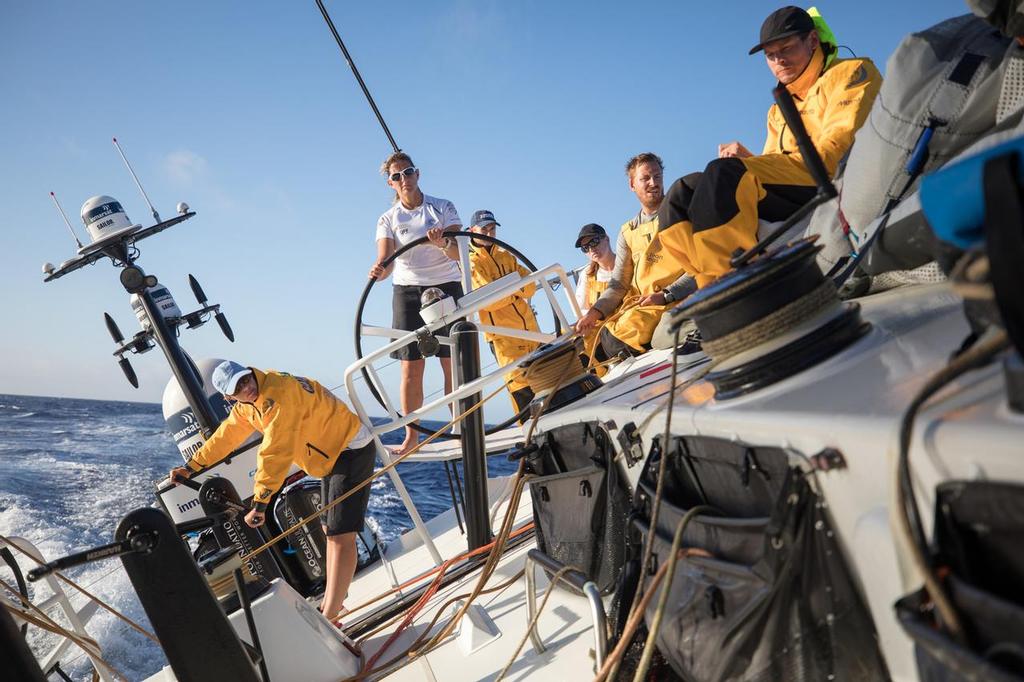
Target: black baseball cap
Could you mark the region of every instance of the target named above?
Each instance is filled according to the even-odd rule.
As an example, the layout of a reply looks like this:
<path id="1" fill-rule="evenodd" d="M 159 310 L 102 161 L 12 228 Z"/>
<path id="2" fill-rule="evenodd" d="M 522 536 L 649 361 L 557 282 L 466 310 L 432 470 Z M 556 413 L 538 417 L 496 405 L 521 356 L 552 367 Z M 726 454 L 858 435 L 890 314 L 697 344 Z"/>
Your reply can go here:
<path id="1" fill-rule="evenodd" d="M 575 245 L 576 249 L 580 247 L 583 241 L 588 240 L 593 237 L 605 237 L 607 234 L 604 228 L 598 224 L 590 223 L 582 227 L 578 235 Z"/>
<path id="2" fill-rule="evenodd" d="M 762 50 L 765 44 L 794 35 L 807 33 L 816 29 L 812 18 L 804 9 L 793 6 L 787 6 L 773 12 L 763 23 L 760 32 L 760 42 L 749 50 L 748 54 L 752 55 Z"/>

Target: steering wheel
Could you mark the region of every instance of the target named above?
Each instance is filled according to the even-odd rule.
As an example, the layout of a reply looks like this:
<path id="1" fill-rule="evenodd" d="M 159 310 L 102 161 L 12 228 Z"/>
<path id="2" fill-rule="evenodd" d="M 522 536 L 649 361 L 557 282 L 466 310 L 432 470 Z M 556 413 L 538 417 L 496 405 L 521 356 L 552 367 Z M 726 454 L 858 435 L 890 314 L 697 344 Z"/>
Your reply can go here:
<path id="1" fill-rule="evenodd" d="M 509 252 L 534 273 L 538 270 L 529 259 L 514 247 L 495 237 L 467 231 L 445 232 L 444 237 L 477 239 L 497 245 Z M 362 340 L 361 333 L 363 313 L 368 296 L 377 279 L 369 278 L 359 300 L 356 313 L 354 332 L 355 348 L 357 359 L 363 359 Z M 428 238 L 424 236 L 402 246 L 380 263 L 385 269 L 398 257 L 415 247 L 429 242 Z M 528 414 L 528 406 L 500 424 L 485 430 L 485 435 L 491 435 L 507 428 Z M 360 370 L 371 393 L 381 406 L 387 409 L 383 399 L 371 379 L 367 367 Z M 410 427 L 422 434 L 429 435 L 434 433 L 416 423 L 409 423 Z M 556 337 L 562 335 L 561 324 L 557 314 L 552 310 L 556 333 Z M 452 434 L 442 434 L 440 438 L 453 439 L 460 437 Z"/>

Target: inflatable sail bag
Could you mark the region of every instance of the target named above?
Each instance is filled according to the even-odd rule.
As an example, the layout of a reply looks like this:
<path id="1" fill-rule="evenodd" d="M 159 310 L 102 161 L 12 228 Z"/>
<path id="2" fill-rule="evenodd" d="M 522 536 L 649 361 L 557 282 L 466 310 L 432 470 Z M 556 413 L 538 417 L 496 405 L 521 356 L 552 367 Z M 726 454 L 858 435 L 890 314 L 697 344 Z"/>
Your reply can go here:
<path id="1" fill-rule="evenodd" d="M 837 209 L 834 201 L 815 212 L 808 233 L 823 235 L 827 248 L 819 259 L 826 272 L 837 259 L 863 247 L 869 239 L 873 221 L 916 190 L 920 178 L 991 133 L 1010 128 L 1020 121 L 1021 113 L 1006 101 L 1019 98 L 1003 91 L 1009 56 L 1021 51 L 983 20 L 966 14 L 905 37 L 887 63 L 884 82 L 863 126 L 858 130 L 842 174 L 842 187 Z M 920 218 L 887 225 L 884 237 L 877 239 L 863 265 L 869 274 L 917 267 L 932 260 L 927 226 Z M 848 224 L 848 240 L 844 233 L 843 218 Z"/>

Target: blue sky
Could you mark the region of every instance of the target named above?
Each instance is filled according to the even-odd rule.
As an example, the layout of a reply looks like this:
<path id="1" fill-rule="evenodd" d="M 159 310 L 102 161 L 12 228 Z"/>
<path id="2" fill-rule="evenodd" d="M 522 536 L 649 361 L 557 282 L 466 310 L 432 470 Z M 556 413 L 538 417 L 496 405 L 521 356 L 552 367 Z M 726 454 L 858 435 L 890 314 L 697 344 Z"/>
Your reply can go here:
<path id="1" fill-rule="evenodd" d="M 141 265 L 170 287 L 183 311 L 196 308 L 185 278 L 195 273 L 212 300 L 222 303 L 238 339 L 230 345 L 213 324 L 182 335 L 183 345 L 196 357 L 218 356 L 308 375 L 334 387 L 353 358 L 353 312 L 374 255 L 373 227 L 391 199 L 377 168 L 390 149 L 312 0 L 288 2 L 6 2 L 0 8 L 0 84 L 5 97 L 0 129 L 0 301 L 5 312 L 0 345 L 0 393 L 159 401 L 169 373 L 157 351 L 132 359 L 143 385 L 135 391 L 120 377 L 101 315 L 108 310 L 128 334 L 138 329 L 115 269 L 102 263 L 44 285 L 40 265 L 69 259 L 75 248 L 47 194 L 55 190 L 83 240 L 78 208 L 89 196 L 108 193 L 121 201 L 133 221 L 148 224 L 149 213 L 110 142 L 117 135 L 156 207 L 167 218 L 182 199 L 199 213 L 195 219 L 141 243 Z M 704 166 L 720 143 L 737 139 L 754 149 L 761 147 L 772 79 L 761 56 L 746 56 L 764 17 L 779 5 L 767 2 L 675 2 L 329 2 L 327 7 L 398 141 L 421 168 L 424 191 L 453 200 L 465 221 L 477 208 L 493 209 L 502 225 L 498 234 L 540 265 L 558 261 L 569 267 L 582 262 L 572 245 L 579 226 L 596 221 L 613 231 L 638 210 L 621 167 L 637 151 L 655 150 L 666 161 L 666 181 Z M 968 10 L 959 0 L 822 2 L 818 6 L 843 44 L 883 66 L 902 36 Z M 378 285 L 368 322 L 390 322 L 390 287 Z"/>

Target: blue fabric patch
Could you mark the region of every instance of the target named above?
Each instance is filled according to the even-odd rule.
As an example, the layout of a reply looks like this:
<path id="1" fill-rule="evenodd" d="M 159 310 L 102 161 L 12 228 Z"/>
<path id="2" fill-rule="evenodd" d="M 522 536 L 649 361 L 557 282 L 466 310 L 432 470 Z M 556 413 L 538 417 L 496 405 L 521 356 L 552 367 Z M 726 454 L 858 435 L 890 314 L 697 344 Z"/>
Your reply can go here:
<path id="1" fill-rule="evenodd" d="M 962 249 L 968 249 L 984 241 L 984 227 L 985 209 L 983 179 L 984 165 L 990 159 L 1014 152 L 1018 153 L 1018 171 L 1024 178 L 1024 135 L 951 164 L 922 178 L 920 192 L 923 211 L 936 237 Z"/>

